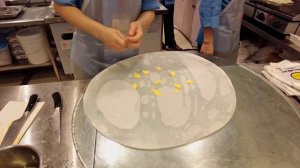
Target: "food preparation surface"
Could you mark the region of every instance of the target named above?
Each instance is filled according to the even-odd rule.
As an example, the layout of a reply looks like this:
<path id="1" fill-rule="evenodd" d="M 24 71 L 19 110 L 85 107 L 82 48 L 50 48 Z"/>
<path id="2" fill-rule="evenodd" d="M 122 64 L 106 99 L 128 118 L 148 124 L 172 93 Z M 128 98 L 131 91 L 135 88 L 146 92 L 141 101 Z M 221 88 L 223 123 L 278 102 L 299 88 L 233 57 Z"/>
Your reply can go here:
<path id="1" fill-rule="evenodd" d="M 86 90 L 83 100 L 85 113 L 96 129 L 105 136 L 123 145 L 140 149 L 154 150 L 175 147 L 196 141 L 215 132 L 224 127 L 231 118 L 234 113 L 236 102 L 236 97 L 234 89 L 230 80 L 224 71 L 214 64 L 207 60 L 196 55 L 183 52 L 155 52 L 135 56 L 119 62 L 111 66 L 93 78 Z"/>
<path id="2" fill-rule="evenodd" d="M 139 150 L 123 146 L 105 137 L 94 128 L 85 115 L 81 98 L 75 110 L 73 122 L 73 134 L 76 148 L 84 166 L 88 168 L 95 167 L 136 167 L 151 168 L 156 167 L 193 168 L 197 167 L 201 168 L 212 167 L 218 168 L 229 167 L 243 167 L 247 168 L 258 167 L 266 168 L 271 167 L 279 168 L 284 167 L 297 168 L 300 163 L 300 121 L 298 113 L 280 93 L 255 74 L 239 66 L 227 66 L 222 68 L 231 79 L 237 95 L 237 106 L 234 116 L 224 128 L 214 134 L 203 139 L 187 145 L 175 148 L 162 150 Z"/>
<path id="3" fill-rule="evenodd" d="M 1 87 L 0 108 L 4 107 L 7 102 L 11 100 L 22 101 L 26 100 L 32 94 L 37 93 L 42 100 L 46 102 L 44 106 L 21 141 L 21 144 L 30 145 L 34 146 L 41 156 L 43 167 L 74 167 L 78 168 L 85 167 L 116 167 L 121 168 L 136 167 L 151 168 L 155 167 L 192 168 L 198 167 L 203 168 L 211 167 L 220 168 L 228 167 L 235 168 L 241 167 L 246 168 L 258 167 L 267 168 L 271 167 L 276 168 L 288 167 L 291 168 L 298 168 L 300 164 L 300 121 L 298 113 L 300 109 L 296 110 L 290 105 L 288 100 L 263 80 L 251 72 L 238 65 L 221 67 L 230 78 L 236 91 L 237 99 L 237 104 L 236 111 L 229 123 L 221 130 L 214 134 L 202 140 L 183 146 L 171 149 L 148 151 L 134 149 L 125 147 L 114 142 L 104 137 L 93 128 L 83 114 L 81 103 L 80 99 L 89 81 L 75 81 L 11 87 Z M 54 110 L 54 105 L 52 99 L 51 94 L 57 91 L 61 92 L 63 103 L 61 133 L 61 151 L 57 151 L 53 142 L 57 139 L 51 135 L 52 131 L 46 131 L 49 125 L 50 119 Z M 72 127 L 73 122 L 82 122 L 86 124 L 81 127 Z M 72 130 L 75 134 L 74 138 L 78 144 L 83 145 L 74 147 Z M 214 61 L 220 62 L 220 58 Z M 74 108 L 76 109 L 73 117 Z"/>

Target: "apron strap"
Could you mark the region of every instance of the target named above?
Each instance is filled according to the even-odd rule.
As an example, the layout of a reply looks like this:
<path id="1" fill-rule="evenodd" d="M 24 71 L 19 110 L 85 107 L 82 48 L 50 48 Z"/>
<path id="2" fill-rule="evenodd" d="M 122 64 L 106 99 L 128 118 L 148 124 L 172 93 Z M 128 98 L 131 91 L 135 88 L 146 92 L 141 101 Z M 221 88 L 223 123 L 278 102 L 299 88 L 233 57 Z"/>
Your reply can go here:
<path id="1" fill-rule="evenodd" d="M 83 13 L 86 9 L 90 1 L 91 0 L 83 0 L 83 4 L 82 5 L 81 10 Z"/>

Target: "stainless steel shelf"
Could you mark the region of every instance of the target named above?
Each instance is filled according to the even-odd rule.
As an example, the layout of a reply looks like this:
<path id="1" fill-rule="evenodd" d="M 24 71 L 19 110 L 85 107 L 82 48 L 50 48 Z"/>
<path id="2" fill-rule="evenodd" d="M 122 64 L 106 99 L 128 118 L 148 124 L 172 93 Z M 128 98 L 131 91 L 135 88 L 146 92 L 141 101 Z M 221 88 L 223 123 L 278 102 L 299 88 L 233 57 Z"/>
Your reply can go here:
<path id="1" fill-rule="evenodd" d="M 35 25 L 40 25 L 44 24 L 44 20 L 45 16 L 47 16 L 51 14 L 51 11 L 47 8 L 49 7 L 36 7 L 34 8 L 24 8 L 24 10 L 19 16 L 14 19 L 4 19 L 0 20 L 0 27 L 10 27 L 19 26 L 23 26 L 28 25 L 26 26 Z"/>
<path id="2" fill-rule="evenodd" d="M 46 63 L 35 65 L 31 64 L 21 65 L 13 65 L 13 64 L 5 66 L 1 66 L 0 68 L 0 72 L 9 71 L 15 70 L 26 69 L 41 67 L 48 67 L 52 66 L 51 62 L 46 62 Z"/>
<path id="3" fill-rule="evenodd" d="M 54 17 L 51 11 L 48 6 L 43 6 L 45 7 L 37 7 L 27 8 L 25 7 L 23 11 L 17 18 L 11 19 L 7 19 L 0 20 L 0 28 L 3 27 L 27 26 L 45 26 L 45 18 Z M 0 67 L 0 72 L 3 71 L 15 70 L 22 69 L 34 68 L 38 67 L 53 66 L 54 71 L 57 78 L 60 82 L 60 76 L 52 53 L 49 45 L 49 41 L 47 38 L 46 32 L 44 31 L 43 30 L 44 38 L 44 44 L 45 46 L 51 62 L 45 64 L 37 65 L 29 65 L 13 66 L 15 65 L 10 66 Z"/>
<path id="4" fill-rule="evenodd" d="M 259 28 L 245 20 L 243 20 L 242 23 L 242 25 L 260 36 L 265 39 L 274 44 L 279 46 L 281 48 L 292 54 L 298 58 L 300 58 L 300 47 L 298 47 L 294 44 L 289 42 L 290 41 L 284 40 L 280 40 Z"/>

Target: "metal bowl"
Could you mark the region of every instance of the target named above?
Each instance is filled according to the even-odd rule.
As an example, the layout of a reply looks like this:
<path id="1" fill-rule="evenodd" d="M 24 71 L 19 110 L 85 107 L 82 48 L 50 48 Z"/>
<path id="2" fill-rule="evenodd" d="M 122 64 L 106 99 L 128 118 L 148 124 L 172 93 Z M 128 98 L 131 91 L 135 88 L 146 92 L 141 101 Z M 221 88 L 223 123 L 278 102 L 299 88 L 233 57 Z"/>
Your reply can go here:
<path id="1" fill-rule="evenodd" d="M 20 168 L 27 167 L 34 168 L 38 168 L 42 165 L 41 163 L 41 159 L 38 153 L 33 147 L 24 145 L 11 145 L 13 146 L 3 147 L 5 148 L 0 148 L 0 167 L 7 168 Z"/>

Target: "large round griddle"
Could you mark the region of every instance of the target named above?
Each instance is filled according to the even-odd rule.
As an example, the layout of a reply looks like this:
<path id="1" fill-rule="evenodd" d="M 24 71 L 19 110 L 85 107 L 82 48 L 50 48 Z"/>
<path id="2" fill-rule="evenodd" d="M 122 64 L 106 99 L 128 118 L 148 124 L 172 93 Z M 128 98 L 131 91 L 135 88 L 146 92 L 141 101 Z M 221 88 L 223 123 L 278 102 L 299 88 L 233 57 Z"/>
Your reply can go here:
<path id="1" fill-rule="evenodd" d="M 122 61 L 109 67 L 93 78 L 87 88 L 83 98 L 83 107 L 85 114 L 95 128 L 103 135 L 109 139 L 123 145 L 133 148 L 152 150 L 175 147 L 196 141 L 213 133 L 224 127 L 231 118 L 234 112 L 236 104 L 236 97 L 234 89 L 228 76 L 218 67 L 212 63 L 198 56 L 182 52 L 159 52 L 140 55 Z M 135 73 L 141 74 L 140 78 L 136 78 Z M 161 84 L 155 84 L 156 80 L 161 80 Z M 131 88 L 135 84 L 139 86 L 135 89 Z M 153 89 L 158 90 L 161 95 L 157 94 Z M 145 71 L 149 71 L 149 74 L 144 74 Z M 176 87 L 179 83 L 180 89 Z"/>

